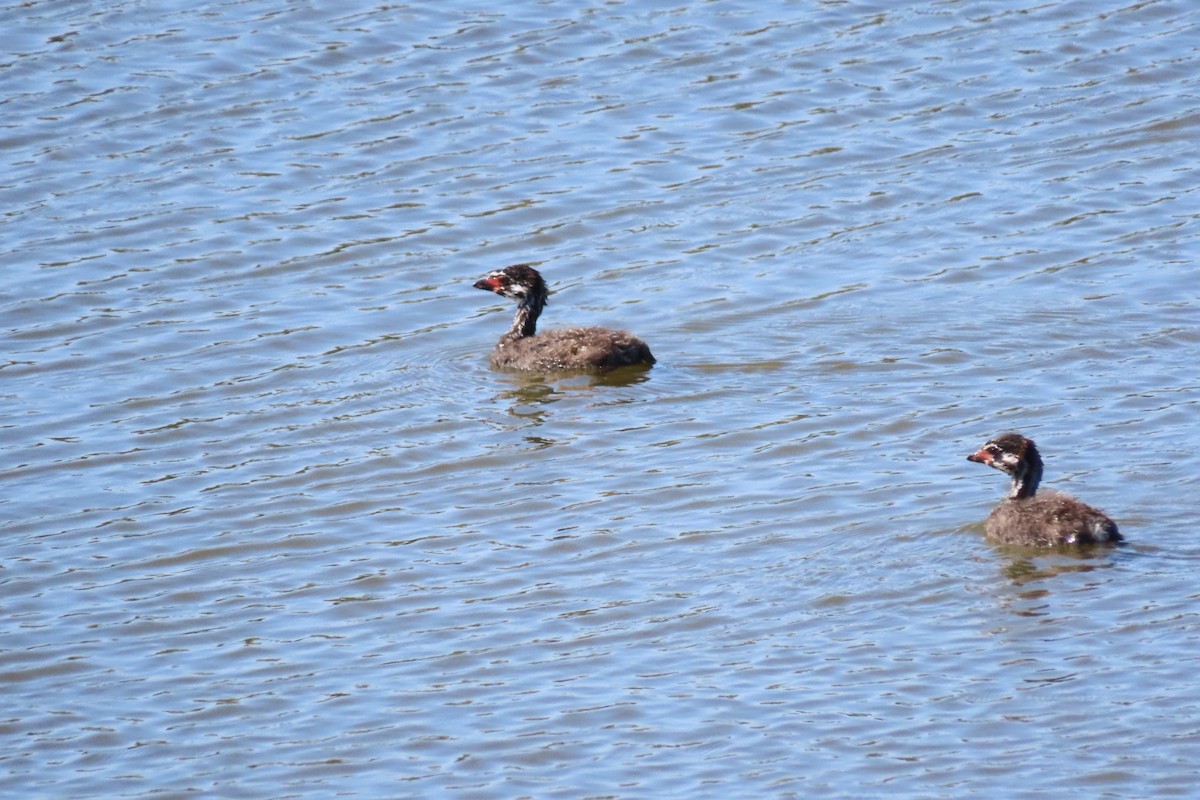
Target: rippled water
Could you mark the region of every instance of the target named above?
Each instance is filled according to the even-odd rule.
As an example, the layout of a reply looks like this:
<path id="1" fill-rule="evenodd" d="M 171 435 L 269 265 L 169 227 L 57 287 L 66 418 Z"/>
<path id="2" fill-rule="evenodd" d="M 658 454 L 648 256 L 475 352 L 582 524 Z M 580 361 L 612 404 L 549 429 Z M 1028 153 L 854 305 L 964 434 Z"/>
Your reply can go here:
<path id="1" fill-rule="evenodd" d="M 212 4 L 35 2 L 0 6 L 4 357 L 0 361 L 0 676 L 0 774 L 13 797 L 739 797 L 1189 796 L 1198 782 L 1197 593 L 1198 226 L 1199 13 L 1187 2 L 690 3 L 352 5 L 264 1 Z M 517 260 L 537 263 L 554 289 L 545 323 L 624 324 L 649 341 L 660 362 L 649 372 L 599 378 L 524 376 L 492 371 L 485 357 L 513 309 L 470 286 L 485 271 Z M 1003 476 L 964 460 L 986 437 L 1015 427 L 1039 439 L 1050 484 L 1079 494 L 1117 519 L 1131 544 L 1096 553 L 1028 553 L 989 545 L 981 522 L 1004 489 Z"/>

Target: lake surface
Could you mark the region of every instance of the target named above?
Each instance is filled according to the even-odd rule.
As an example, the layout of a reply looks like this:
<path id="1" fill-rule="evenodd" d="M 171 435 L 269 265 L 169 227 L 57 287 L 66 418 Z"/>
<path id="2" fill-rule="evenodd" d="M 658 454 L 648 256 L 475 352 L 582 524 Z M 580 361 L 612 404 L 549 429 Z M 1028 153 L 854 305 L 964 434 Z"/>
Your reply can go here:
<path id="1" fill-rule="evenodd" d="M 1200 782 L 1200 540 L 1200 317 L 1200 12 L 1192 2 L 650 2 L 379 5 L 261 2 L 8 3 L 0 7 L 3 352 L 0 356 L 0 779 L 11 798 L 729 798 L 1189 797 Z M 605 377 L 520 375 L 492 370 L 486 356 L 512 315 L 510 303 L 471 288 L 485 272 L 516 261 L 537 264 L 554 292 L 543 323 L 627 326 L 650 343 L 658 365 Z M 988 543 L 982 521 L 1007 488 L 1004 476 L 964 460 L 988 437 L 1013 428 L 1038 439 L 1049 485 L 1077 494 L 1117 519 L 1129 544 L 1096 552 L 1024 552 Z"/>

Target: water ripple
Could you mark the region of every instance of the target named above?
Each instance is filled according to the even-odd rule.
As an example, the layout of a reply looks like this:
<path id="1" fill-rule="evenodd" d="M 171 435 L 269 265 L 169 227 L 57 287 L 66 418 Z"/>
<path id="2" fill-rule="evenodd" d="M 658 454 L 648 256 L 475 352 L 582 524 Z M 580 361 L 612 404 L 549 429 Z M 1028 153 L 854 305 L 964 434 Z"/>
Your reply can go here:
<path id="1" fill-rule="evenodd" d="M 25 796 L 120 797 L 208 790 L 235 796 L 414 795 L 621 797 L 729 794 L 784 796 L 992 796 L 996 782 L 1067 790 L 1090 784 L 1111 795 L 1186 794 L 1195 784 L 1189 748 L 1199 701 L 1191 679 L 1196 436 L 1194 84 L 1196 12 L 1183 2 L 974 8 L 833 4 L 772 10 L 744 3 L 480 9 L 449 3 L 357 9 L 330 3 L 0 8 L 6 37 L 4 121 L 4 354 L 0 357 L 3 673 L 17 701 L 0 734 L 6 788 Z M 530 376 L 492 370 L 486 359 L 512 308 L 470 288 L 489 268 L 536 261 L 556 293 L 546 323 L 626 326 L 648 340 L 660 361 L 651 370 L 602 376 Z M 1047 459 L 1046 481 L 1106 508 L 1130 537 L 1127 547 L 1075 554 L 994 547 L 981 528 L 1004 483 L 964 460 L 984 438 L 1011 427 L 1036 436 Z"/>

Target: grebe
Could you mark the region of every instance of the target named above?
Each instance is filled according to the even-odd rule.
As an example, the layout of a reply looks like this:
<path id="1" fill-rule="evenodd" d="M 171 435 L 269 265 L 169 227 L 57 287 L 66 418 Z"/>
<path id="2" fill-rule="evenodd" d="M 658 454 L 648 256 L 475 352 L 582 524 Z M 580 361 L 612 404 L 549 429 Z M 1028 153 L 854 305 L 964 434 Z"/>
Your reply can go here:
<path id="1" fill-rule="evenodd" d="M 1033 441 L 1017 433 L 1006 433 L 990 440 L 977 452 L 967 457 L 970 461 L 987 465 L 1007 473 L 1012 479 L 1011 493 L 988 516 L 985 529 L 988 536 L 1002 543 L 1035 546 L 1104 543 L 1115 543 L 1123 540 L 1116 524 L 1101 511 L 1065 494 L 1054 492 L 1035 494 L 1043 472 L 1043 462 Z"/>
<path id="2" fill-rule="evenodd" d="M 517 301 L 518 305 L 512 327 L 499 340 L 491 355 L 492 364 L 505 369 L 540 371 L 564 371 L 571 370 L 604 371 L 632 364 L 654 364 L 655 360 L 648 347 L 643 341 L 626 332 L 599 327 L 575 327 L 536 333 L 536 322 L 547 301 L 548 294 L 545 282 L 539 272 L 528 265 L 518 264 L 494 271 L 474 284 L 474 288 L 486 290 Z"/>

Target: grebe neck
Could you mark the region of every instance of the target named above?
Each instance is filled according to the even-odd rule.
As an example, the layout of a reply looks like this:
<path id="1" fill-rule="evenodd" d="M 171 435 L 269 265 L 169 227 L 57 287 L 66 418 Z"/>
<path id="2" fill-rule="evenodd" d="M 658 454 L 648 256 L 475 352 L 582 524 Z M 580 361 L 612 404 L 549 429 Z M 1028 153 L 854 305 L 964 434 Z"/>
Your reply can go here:
<path id="1" fill-rule="evenodd" d="M 1009 497 L 1013 499 L 1023 499 L 1032 498 L 1036 492 L 1041 480 L 1043 469 L 1041 461 L 1035 451 L 1032 458 L 1024 458 L 1018 464 L 1012 475 L 1012 483 Z"/>
<path id="2" fill-rule="evenodd" d="M 518 303 L 513 323 L 510 329 L 503 337 L 507 342 L 535 335 L 537 321 L 546 303 L 545 295 L 531 294 Z"/>

